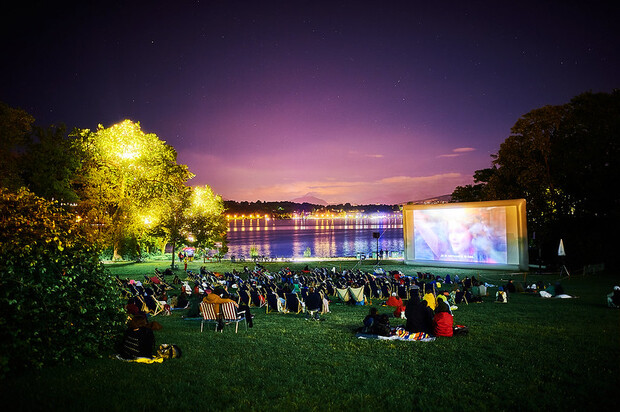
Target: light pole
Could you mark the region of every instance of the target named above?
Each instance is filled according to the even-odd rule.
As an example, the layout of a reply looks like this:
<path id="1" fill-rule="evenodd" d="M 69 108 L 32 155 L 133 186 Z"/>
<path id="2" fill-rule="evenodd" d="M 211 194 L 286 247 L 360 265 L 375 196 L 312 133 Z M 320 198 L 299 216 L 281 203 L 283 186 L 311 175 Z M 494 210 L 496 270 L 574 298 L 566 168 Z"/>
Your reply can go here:
<path id="1" fill-rule="evenodd" d="M 380 232 L 373 232 L 373 238 L 376 239 L 376 254 L 377 258 L 376 263 L 378 266 L 379 260 L 379 244 Z"/>

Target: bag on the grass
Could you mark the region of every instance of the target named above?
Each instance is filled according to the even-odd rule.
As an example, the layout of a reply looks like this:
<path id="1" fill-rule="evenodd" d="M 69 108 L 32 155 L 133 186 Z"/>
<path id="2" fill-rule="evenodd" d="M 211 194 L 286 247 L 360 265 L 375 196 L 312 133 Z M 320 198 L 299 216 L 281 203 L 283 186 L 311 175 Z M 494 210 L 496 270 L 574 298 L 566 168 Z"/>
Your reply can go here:
<path id="1" fill-rule="evenodd" d="M 453 335 L 456 336 L 463 336 L 468 334 L 468 327 L 463 325 L 456 325 L 453 329 Z"/>
<path id="2" fill-rule="evenodd" d="M 180 348 L 176 345 L 170 344 L 161 344 L 158 349 L 157 353 L 158 357 L 165 359 L 179 358 L 182 356 L 182 352 Z"/>

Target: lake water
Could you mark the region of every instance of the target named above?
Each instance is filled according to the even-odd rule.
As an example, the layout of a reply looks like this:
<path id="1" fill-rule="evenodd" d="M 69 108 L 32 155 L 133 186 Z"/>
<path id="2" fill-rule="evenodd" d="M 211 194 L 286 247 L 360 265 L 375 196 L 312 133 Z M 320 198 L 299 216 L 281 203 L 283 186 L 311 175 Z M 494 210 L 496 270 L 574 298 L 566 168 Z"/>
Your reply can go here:
<path id="1" fill-rule="evenodd" d="M 391 257 L 401 257 L 404 249 L 402 218 L 364 219 L 290 219 L 279 220 L 251 219 L 229 221 L 228 238 L 229 256 L 250 258 L 250 247 L 255 246 L 259 255 L 271 258 L 301 258 L 309 247 L 311 256 L 324 258 L 337 257 L 356 257 L 360 252 L 368 256 L 377 251 L 377 240 L 372 237 L 374 232 L 380 233 L 378 250 L 389 252 Z"/>

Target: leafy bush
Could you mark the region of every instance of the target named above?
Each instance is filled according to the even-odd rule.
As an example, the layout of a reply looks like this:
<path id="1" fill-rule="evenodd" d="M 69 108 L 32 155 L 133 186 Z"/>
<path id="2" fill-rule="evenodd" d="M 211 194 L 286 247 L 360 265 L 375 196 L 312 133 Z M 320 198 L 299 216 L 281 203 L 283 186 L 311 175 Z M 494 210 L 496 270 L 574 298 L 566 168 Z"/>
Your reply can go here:
<path id="1" fill-rule="evenodd" d="M 46 364 L 76 359 L 86 355 L 96 355 L 111 347 L 123 327 L 123 306 L 116 284 L 99 260 L 99 251 L 88 241 L 75 216 L 53 203 L 37 197 L 23 188 L 16 194 L 0 188 L 0 376 L 6 375 L 27 367 L 39 368 Z"/>

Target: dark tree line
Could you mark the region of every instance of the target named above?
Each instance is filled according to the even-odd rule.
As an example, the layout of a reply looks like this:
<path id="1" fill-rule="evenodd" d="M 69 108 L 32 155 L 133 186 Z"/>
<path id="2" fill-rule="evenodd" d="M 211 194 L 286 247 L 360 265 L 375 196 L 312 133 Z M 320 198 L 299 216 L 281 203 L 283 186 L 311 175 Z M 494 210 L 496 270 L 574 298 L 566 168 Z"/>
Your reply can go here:
<path id="1" fill-rule="evenodd" d="M 511 129 L 511 134 L 501 145 L 498 153 L 492 156 L 491 168 L 475 171 L 474 184 L 456 187 L 451 199 L 458 202 L 524 198 L 527 202 L 528 235 L 530 239 L 530 261 L 536 261 L 540 250 L 546 263 L 556 263 L 559 240 L 563 238 L 569 261 L 574 265 L 603 262 L 611 262 L 615 240 L 615 228 L 619 227 L 620 201 L 618 196 L 620 119 L 620 90 L 609 93 L 585 93 L 575 97 L 567 104 L 534 109 L 520 118 Z"/>

